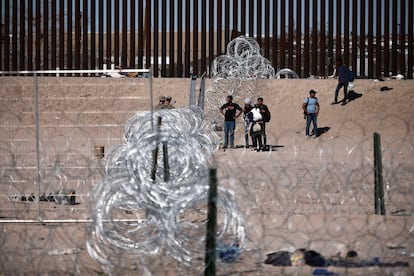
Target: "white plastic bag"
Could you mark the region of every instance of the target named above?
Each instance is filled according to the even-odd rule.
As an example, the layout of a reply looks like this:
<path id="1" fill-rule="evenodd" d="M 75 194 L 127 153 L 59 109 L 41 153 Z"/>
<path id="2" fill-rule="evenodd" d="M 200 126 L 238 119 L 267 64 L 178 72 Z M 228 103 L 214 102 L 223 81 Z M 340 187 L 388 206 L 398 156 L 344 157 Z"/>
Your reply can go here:
<path id="1" fill-rule="evenodd" d="M 262 116 L 260 112 L 260 109 L 258 108 L 253 108 L 251 112 L 252 112 L 253 116 L 253 121 L 256 121 L 254 122 L 262 120 Z"/>

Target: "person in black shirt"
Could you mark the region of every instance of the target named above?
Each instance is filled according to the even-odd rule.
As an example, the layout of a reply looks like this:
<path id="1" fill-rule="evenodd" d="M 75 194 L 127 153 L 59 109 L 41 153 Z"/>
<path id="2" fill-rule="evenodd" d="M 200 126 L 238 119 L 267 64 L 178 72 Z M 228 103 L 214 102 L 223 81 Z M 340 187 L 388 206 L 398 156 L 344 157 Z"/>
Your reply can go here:
<path id="1" fill-rule="evenodd" d="M 220 109 L 221 114 L 225 117 L 224 124 L 224 144 L 223 148 L 226 149 L 228 146 L 229 141 L 230 143 L 230 147 L 234 149 L 234 139 L 235 123 L 235 119 L 239 117 L 242 113 L 242 109 L 237 103 L 233 103 L 233 96 L 228 94 L 227 99 L 227 103 L 223 104 Z"/>

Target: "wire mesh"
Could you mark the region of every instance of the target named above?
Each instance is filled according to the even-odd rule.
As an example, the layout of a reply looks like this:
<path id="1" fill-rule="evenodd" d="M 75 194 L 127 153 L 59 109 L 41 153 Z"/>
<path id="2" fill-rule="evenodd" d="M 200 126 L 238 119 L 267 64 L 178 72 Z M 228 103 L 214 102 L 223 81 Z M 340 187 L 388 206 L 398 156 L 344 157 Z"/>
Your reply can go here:
<path id="1" fill-rule="evenodd" d="M 374 177 L 371 127 L 359 120 L 347 120 L 336 133 L 329 131 L 320 138 L 305 140 L 301 132 L 293 128 L 268 133 L 268 139 L 272 144 L 271 151 L 258 153 L 242 148 L 217 152 L 218 139 L 200 110 L 195 107 L 156 111 L 151 120 L 147 79 L 58 78 L 39 78 L 40 191 L 43 196 L 40 205 L 41 221 L 37 216 L 35 184 L 35 147 L 33 78 L 25 78 L 2 78 L 0 87 L 2 128 L 0 141 L 1 235 L 0 268 L 6 274 L 143 274 L 174 274 L 199 275 L 203 273 L 207 194 L 206 170 L 213 165 L 217 167 L 219 191 L 219 218 L 218 274 L 289 274 L 313 274 L 314 268 L 310 266 L 275 266 L 263 264 L 267 254 L 276 251 L 294 252 L 298 248 L 314 249 L 327 258 L 352 262 L 344 257 L 350 250 L 358 251 L 358 261 L 352 260 L 357 265 L 365 261 L 365 267 L 349 267 L 329 266 L 329 271 L 345 275 L 361 274 L 374 275 L 412 274 L 414 247 L 412 236 L 414 207 L 411 199 L 413 190 L 414 122 L 409 113 L 360 115 L 375 128 L 382 128 L 382 150 L 386 216 L 374 216 Z M 158 147 L 160 151 L 155 186 L 150 173 L 153 159 L 154 139 L 157 116 L 162 116 Z M 68 197 L 70 189 L 75 191 L 76 205 L 60 204 L 53 199 L 58 190 Z M 169 144 L 170 180 L 164 182 L 163 141 Z M 243 131 L 236 131 L 236 141 L 243 141 Z M 376 265 L 371 262 L 374 257 L 380 258 Z"/>

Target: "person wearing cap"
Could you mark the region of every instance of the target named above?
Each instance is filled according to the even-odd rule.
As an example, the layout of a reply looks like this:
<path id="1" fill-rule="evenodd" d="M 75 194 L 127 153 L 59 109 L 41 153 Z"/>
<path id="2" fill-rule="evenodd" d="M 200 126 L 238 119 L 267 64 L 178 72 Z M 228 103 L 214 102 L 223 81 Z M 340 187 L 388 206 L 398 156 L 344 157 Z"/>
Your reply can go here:
<path id="1" fill-rule="evenodd" d="M 306 129 L 305 133 L 307 138 L 311 137 L 310 136 L 309 129 L 310 131 L 310 125 L 312 121 L 313 125 L 313 132 L 314 138 L 317 138 L 318 136 L 317 118 L 319 113 L 320 109 L 319 101 L 315 94 L 318 93 L 314 90 L 310 90 L 309 93 L 309 97 L 305 98 L 305 99 L 302 105 L 302 108 L 304 111 L 306 122 Z"/>
<path id="2" fill-rule="evenodd" d="M 235 122 L 236 118 L 237 118 L 241 115 L 242 111 L 242 109 L 238 104 L 233 102 L 233 97 L 232 95 L 228 95 L 226 99 L 228 101 L 220 107 L 220 112 L 224 117 L 224 136 L 225 134 L 224 140 L 224 144 L 223 148 L 226 149 L 228 146 L 229 141 L 230 143 L 230 147 L 234 149 L 234 140 Z"/>
<path id="3" fill-rule="evenodd" d="M 155 109 L 163 109 L 165 107 L 165 103 L 166 99 L 165 96 L 160 96 L 159 98 L 159 102 L 155 107 Z"/>
<path id="4" fill-rule="evenodd" d="M 246 98 L 244 101 L 244 106 L 243 110 L 244 118 L 244 124 L 245 148 L 249 148 L 249 135 L 251 122 L 250 117 L 248 115 L 251 111 L 253 107 L 252 102 L 250 98 Z"/>
<path id="5" fill-rule="evenodd" d="M 171 100 L 172 102 L 172 98 L 171 96 L 167 96 L 166 99 L 164 108 L 168 109 L 172 109 L 176 108 L 172 105 Z"/>

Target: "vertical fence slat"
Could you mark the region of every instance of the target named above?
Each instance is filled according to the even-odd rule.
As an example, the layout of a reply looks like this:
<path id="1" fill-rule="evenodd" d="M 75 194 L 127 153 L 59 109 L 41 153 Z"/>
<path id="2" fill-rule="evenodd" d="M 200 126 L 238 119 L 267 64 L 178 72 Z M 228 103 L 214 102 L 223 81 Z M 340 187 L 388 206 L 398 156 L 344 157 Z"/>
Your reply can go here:
<path id="1" fill-rule="evenodd" d="M 98 9 L 98 56 L 98 68 L 102 68 L 104 61 L 104 19 L 103 21 L 104 15 L 104 9 L 102 0 L 97 2 L 99 6 Z"/>
<path id="2" fill-rule="evenodd" d="M 12 70 L 15 71 L 17 70 L 18 66 L 18 27 L 17 29 L 18 23 L 18 11 L 17 0 L 13 0 L 12 13 Z"/>
<path id="3" fill-rule="evenodd" d="M 75 69 L 80 69 L 80 40 L 81 36 L 80 34 L 81 30 L 80 21 L 80 0 L 75 0 Z"/>
<path id="4" fill-rule="evenodd" d="M 56 23 L 57 17 L 57 10 L 56 1 L 52 1 L 51 10 L 51 67 L 53 70 L 56 69 L 57 53 L 56 54 L 57 44 L 57 32 L 56 27 L 57 27 Z"/>
<path id="5" fill-rule="evenodd" d="M 1 41 L 6 41 L 3 38 L 5 34 L 2 25 L 2 20 L 0 20 L 0 66 L 0 70 L 4 70 L 4 65 L 2 61 L 4 60 L 3 57 L 3 53 L 4 53 L 2 44 L 4 44 Z M 5 14 L 2 12 L 4 11 L 3 7 L 3 3 L 0 3 L 0 13 L 1 15 Z M 31 24 L 28 24 L 28 28 L 30 25 Z"/>
<path id="6" fill-rule="evenodd" d="M 381 0 L 379 3 L 377 0 L 376 7 L 376 16 L 375 14 L 376 22 L 375 43 L 375 58 L 376 62 L 375 71 L 375 77 L 380 78 L 382 75 L 383 68 L 382 63 L 382 51 L 381 47 L 382 43 L 382 33 L 383 35 L 382 28 L 382 18 Z"/>
<path id="7" fill-rule="evenodd" d="M 153 57 L 153 73 L 155 77 L 159 76 L 159 65 L 158 61 L 159 55 L 159 1 L 155 1 L 154 4 L 154 23 L 153 38 L 154 42 Z"/>
<path id="8" fill-rule="evenodd" d="M 254 20 L 254 13 L 253 15 L 254 9 L 254 2 L 255 1 L 251 0 L 249 2 L 249 7 L 248 16 L 245 18 L 248 18 L 249 25 L 248 27 L 248 31 L 249 37 L 253 37 L 254 31 L 254 23 L 253 18 Z M 227 43 L 227 38 L 226 40 L 226 45 Z M 227 8 L 226 9 L 227 11 Z"/>
<path id="9" fill-rule="evenodd" d="M 398 60 L 397 49 L 396 45 L 398 45 L 397 37 L 398 31 L 398 4 L 396 0 L 393 0 L 392 3 L 393 3 L 392 8 L 392 55 L 391 59 L 392 63 L 392 75 L 395 75 L 399 73 L 398 68 Z"/>
<path id="10" fill-rule="evenodd" d="M 265 0 L 265 24 L 264 29 L 265 27 L 264 42 L 264 57 L 270 60 L 270 2 L 269 0 Z"/>
<path id="11" fill-rule="evenodd" d="M 405 36 L 406 32 L 405 29 L 405 25 L 406 15 L 405 17 L 407 5 L 406 4 L 406 0 L 402 0 L 400 6 L 401 4 L 400 11 L 401 9 L 400 28 L 399 34 L 400 40 L 399 44 L 400 46 L 400 63 L 399 67 L 400 69 L 400 73 L 405 76 L 407 75 L 406 68 L 405 43 Z"/>
<path id="12" fill-rule="evenodd" d="M 151 68 L 151 57 L 152 53 L 151 46 L 151 10 L 152 6 L 151 4 L 151 0 L 147 0 L 145 6 L 145 10 L 144 29 L 145 29 L 144 33 L 146 46 L 145 45 L 146 51 L 146 63 L 145 68 Z"/>
<path id="13" fill-rule="evenodd" d="M 27 19 L 27 70 L 33 70 L 33 20 L 34 22 L 33 13 L 33 2 L 32 0 L 28 0 Z M 1 53 L 0 56 L 1 58 Z"/>
<path id="14" fill-rule="evenodd" d="M 65 18 L 65 10 L 63 1 L 60 1 L 59 4 L 59 68 L 64 70 L 65 66 Z"/>
<path id="15" fill-rule="evenodd" d="M 5 16 L 4 31 L 4 56 L 3 61 L 4 59 L 4 65 L 3 67 L 5 71 L 9 71 L 10 69 L 9 65 L 10 63 L 10 38 L 9 34 L 10 30 L 10 3 L 9 1 L 5 1 L 4 16 Z"/>
<path id="16" fill-rule="evenodd" d="M 214 50 L 214 38 L 215 34 L 214 25 L 215 20 L 214 17 L 215 9 L 214 5 L 214 1 L 209 1 L 209 13 L 208 11 L 209 17 L 209 41 L 208 46 L 209 50 L 208 55 L 208 63 L 207 67 L 208 69 L 212 62 L 215 57 Z"/>
<path id="17" fill-rule="evenodd" d="M 73 48 L 73 31 L 72 33 L 73 24 L 72 26 L 73 20 L 73 4 L 72 0 L 67 0 L 67 28 L 66 32 L 67 40 L 67 69 L 73 69 L 73 52 L 72 54 Z"/>
<path id="18" fill-rule="evenodd" d="M 167 33 L 166 35 L 167 29 L 167 2 L 166 0 L 162 0 L 161 3 L 161 13 L 162 11 L 161 20 L 161 76 L 166 78 L 167 74 L 166 58 L 167 52 L 166 54 L 167 48 L 166 50 L 167 44 Z"/>
<path id="19" fill-rule="evenodd" d="M 341 37 L 342 19 L 342 15 L 341 17 L 342 11 L 342 2 L 341 0 L 337 0 L 336 3 L 336 33 L 335 37 L 336 41 L 336 51 L 335 53 L 336 57 L 341 57 L 342 55 L 342 41 Z"/>
<path id="20" fill-rule="evenodd" d="M 313 1 L 312 12 L 312 52 L 311 50 L 312 56 L 312 66 L 311 64 L 312 71 L 312 75 L 317 76 L 318 72 L 317 67 L 318 67 L 317 60 L 319 46 L 318 43 L 318 1 Z"/>
<path id="21" fill-rule="evenodd" d="M 112 58 L 112 0 L 107 0 L 106 3 L 106 50 L 105 59 L 104 63 L 107 64 L 108 68 L 113 61 Z"/>
<path id="22" fill-rule="evenodd" d="M 278 15 L 277 16 L 278 8 L 278 1 L 274 1 L 273 4 L 273 13 L 272 22 L 273 26 L 272 39 L 272 58 L 271 60 L 274 68 L 276 69 L 280 68 L 280 65 L 278 63 L 278 48 L 279 50 L 278 43 L 278 19 L 277 21 Z"/>
<path id="23" fill-rule="evenodd" d="M 222 11 L 223 13 L 222 6 L 222 0 L 217 0 L 217 41 L 216 45 L 217 49 L 216 48 L 217 55 L 221 55 L 223 54 L 222 47 L 222 15 L 223 17 Z"/>
<path id="24" fill-rule="evenodd" d="M 50 51 L 49 46 L 49 22 L 48 24 L 49 18 L 49 2 L 48 0 L 44 0 L 43 7 L 43 16 L 42 14 L 43 22 L 43 58 L 42 56 L 43 62 L 43 69 L 47 70 L 48 68 L 49 70 L 49 55 Z"/>
<path id="25" fill-rule="evenodd" d="M 234 31 L 238 31 L 236 33 L 239 31 L 238 24 L 238 4 L 239 0 L 233 0 L 233 15 L 232 34 Z"/>
<path id="26" fill-rule="evenodd" d="M 91 17 L 90 36 L 90 62 L 90 67 L 91 69 L 95 69 L 96 65 L 96 43 L 95 39 L 96 33 L 96 2 L 95 0 L 91 0 L 90 8 L 91 10 Z"/>
<path id="27" fill-rule="evenodd" d="M 408 8 L 408 65 L 407 63 L 408 68 L 407 73 L 407 78 L 409 79 L 413 79 L 413 65 L 414 67 L 413 60 L 413 54 L 414 56 L 413 49 L 413 36 L 414 18 L 413 20 L 414 14 L 414 3 L 413 1 L 409 1 Z"/>
<path id="28" fill-rule="evenodd" d="M 135 59 L 136 55 L 135 50 L 135 17 L 136 13 L 135 6 L 135 0 L 130 0 L 130 30 L 129 53 L 129 67 L 131 68 L 135 68 Z M 159 2 L 157 1 L 156 1 L 154 2 Z"/>
<path id="29" fill-rule="evenodd" d="M 383 58 L 384 62 L 383 68 L 384 76 L 388 77 L 389 76 L 390 68 L 390 58 L 389 54 L 390 38 L 389 28 L 390 20 L 390 0 L 384 0 L 384 49 Z"/>
<path id="30" fill-rule="evenodd" d="M 333 5 L 334 7 L 334 2 L 329 0 L 328 5 L 329 3 L 328 14 L 328 71 L 330 76 L 333 73 L 334 69 L 334 42 L 333 38 L 334 20 L 334 10 Z"/>
<path id="31" fill-rule="evenodd" d="M 349 30 L 350 22 L 349 18 L 350 16 L 349 3 L 350 5 L 349 1 L 344 1 L 344 29 L 343 33 L 344 39 L 343 46 L 344 44 L 344 55 L 343 53 L 344 59 L 344 63 L 348 65 L 350 64 L 349 57 L 349 50 L 350 46 L 349 39 Z"/>
<path id="32" fill-rule="evenodd" d="M 280 32 L 281 30 L 280 37 L 280 64 L 281 68 L 285 68 L 286 66 L 286 0 L 282 0 L 281 3 L 281 14 L 280 19 L 281 17 L 280 26 Z"/>
<path id="33" fill-rule="evenodd" d="M 365 23 L 366 19 L 365 10 L 365 1 L 361 1 L 360 6 L 361 6 L 359 15 L 360 21 L 360 39 L 359 43 L 360 47 L 360 70 L 359 75 L 364 78 L 366 74 L 365 69 L 365 56 L 366 58 L 365 45 L 366 41 L 365 37 Z"/>
<path id="34" fill-rule="evenodd" d="M 374 23 L 373 10 L 374 6 L 373 5 L 373 0 L 369 0 L 368 3 L 368 23 L 369 21 L 368 28 L 368 64 L 370 65 L 368 68 L 368 77 L 371 78 L 373 77 L 373 67 L 374 63 L 373 50 L 373 27 Z"/>
<path id="35" fill-rule="evenodd" d="M 82 15 L 82 69 L 89 69 L 88 62 L 89 61 L 88 40 L 88 1 L 83 0 L 83 4 L 82 11 L 81 17 Z"/>
<path id="36" fill-rule="evenodd" d="M 320 38 L 319 45 L 319 75 L 325 77 L 326 75 L 326 51 L 325 53 L 326 45 L 325 47 L 326 40 L 325 42 L 326 34 L 326 24 L 325 26 L 326 18 L 326 3 L 325 1 L 321 1 L 320 10 L 320 35 L 319 40 Z"/>
<path id="37" fill-rule="evenodd" d="M 191 31 L 190 26 L 191 22 L 190 20 L 191 2 L 190 0 L 186 0 L 185 7 L 185 54 L 184 52 L 185 57 L 184 76 L 188 78 L 189 77 L 191 72 L 190 66 L 191 53 L 190 55 L 191 45 Z"/>
<path id="38" fill-rule="evenodd" d="M 182 53 L 183 45 L 183 26 L 182 21 L 183 23 L 182 17 L 183 19 L 183 2 L 182 0 L 178 0 L 177 7 L 178 11 L 177 18 L 177 75 L 175 76 L 182 77 L 183 77 L 183 51 Z M 149 4 L 152 1 L 148 0 Z M 149 47 L 147 50 L 149 51 Z"/>
<path id="39" fill-rule="evenodd" d="M 169 57 L 170 63 L 169 72 L 169 76 L 172 77 L 175 75 L 175 38 L 174 40 L 175 34 L 174 35 L 175 29 L 175 17 L 174 19 L 175 12 L 174 1 L 170 1 L 170 9 L 169 7 L 170 13 L 170 19 L 169 26 L 170 24 L 169 35 L 170 35 L 169 42 Z"/>
<path id="40" fill-rule="evenodd" d="M 297 22 L 296 27 L 296 51 L 295 49 L 296 57 L 296 65 L 295 72 L 301 77 L 303 76 L 302 69 L 302 55 L 301 50 L 302 52 L 302 22 L 301 17 L 302 19 L 302 12 L 301 14 L 302 8 L 302 0 L 297 0 L 296 21 Z"/>
<path id="41" fill-rule="evenodd" d="M 144 42 L 145 38 L 144 33 L 144 8 L 143 1 L 138 1 L 138 12 L 137 16 L 138 22 L 138 68 L 143 68 L 144 46 Z"/>
<path id="42" fill-rule="evenodd" d="M 358 47 L 358 32 L 357 27 L 358 29 L 358 23 L 357 18 L 358 20 L 357 11 L 357 0 L 353 0 L 352 5 L 352 56 L 351 54 L 352 60 L 352 68 L 354 72 L 356 74 L 358 54 L 359 56 L 357 45 Z"/>
<path id="43" fill-rule="evenodd" d="M 241 0 L 240 7 L 241 11 L 240 12 L 240 16 L 242 20 L 241 21 L 240 27 L 240 31 L 244 36 L 246 33 L 246 20 L 244 20 L 246 17 L 246 6 L 247 8 L 246 0 Z"/>
<path id="44" fill-rule="evenodd" d="M 224 29 L 225 35 L 224 33 L 225 43 L 225 47 L 230 41 L 230 0 L 226 0 L 228 1 L 223 1 L 225 2 L 224 15 Z"/>
<path id="45" fill-rule="evenodd" d="M 206 38 L 207 20 L 206 5 L 206 1 L 202 1 L 201 4 L 201 51 L 201 62 L 200 75 L 204 72 L 206 71 L 206 54 L 207 42 Z"/>
<path id="46" fill-rule="evenodd" d="M 309 77 L 309 48 L 310 50 L 309 43 L 309 1 L 307 1 L 305 0 L 305 5 L 304 24 L 304 78 Z"/>
<path id="47" fill-rule="evenodd" d="M 127 16 L 128 8 L 127 4 L 128 6 L 127 0 L 123 0 L 122 3 L 122 17 L 121 46 L 121 65 L 123 68 L 127 67 L 128 47 L 128 20 Z"/>
<path id="48" fill-rule="evenodd" d="M 262 10 L 262 2 L 261 0 L 257 0 L 257 8 L 256 13 L 257 15 L 255 19 L 256 19 L 257 28 L 256 35 L 256 39 L 260 47 L 262 47 Z"/>
<path id="49" fill-rule="evenodd" d="M 114 48 L 114 62 L 115 66 L 116 66 L 120 65 L 119 60 L 120 53 L 119 50 L 119 36 L 120 20 L 119 16 L 120 12 L 120 3 L 119 1 L 115 1 L 114 4 L 114 17 L 113 15 L 114 23 Z"/>
<path id="50" fill-rule="evenodd" d="M 26 11 L 25 5 L 25 1 L 21 1 L 20 3 L 20 7 L 19 22 L 20 20 L 19 27 L 19 64 L 19 70 L 24 70 L 26 66 L 25 63 L 25 25 L 26 27 L 25 20 L 25 9 Z"/>
<path id="51" fill-rule="evenodd" d="M 294 33 L 294 17 L 293 15 L 294 11 L 293 0 L 289 0 L 289 5 L 288 10 L 289 20 L 288 18 L 289 23 L 288 30 L 288 68 L 293 68 L 293 55 L 294 43 L 293 44 L 294 37 L 293 39 Z"/>
<path id="52" fill-rule="evenodd" d="M 41 5 L 40 0 L 36 0 L 36 15 L 35 22 L 36 28 L 35 47 L 36 51 L 35 64 L 35 70 L 40 70 L 41 58 L 41 11 Z"/>
<path id="53" fill-rule="evenodd" d="M 193 21 L 193 74 L 197 75 L 199 74 L 198 59 L 198 12 L 198 0 L 194 0 L 193 3 L 193 16 L 194 14 Z"/>

